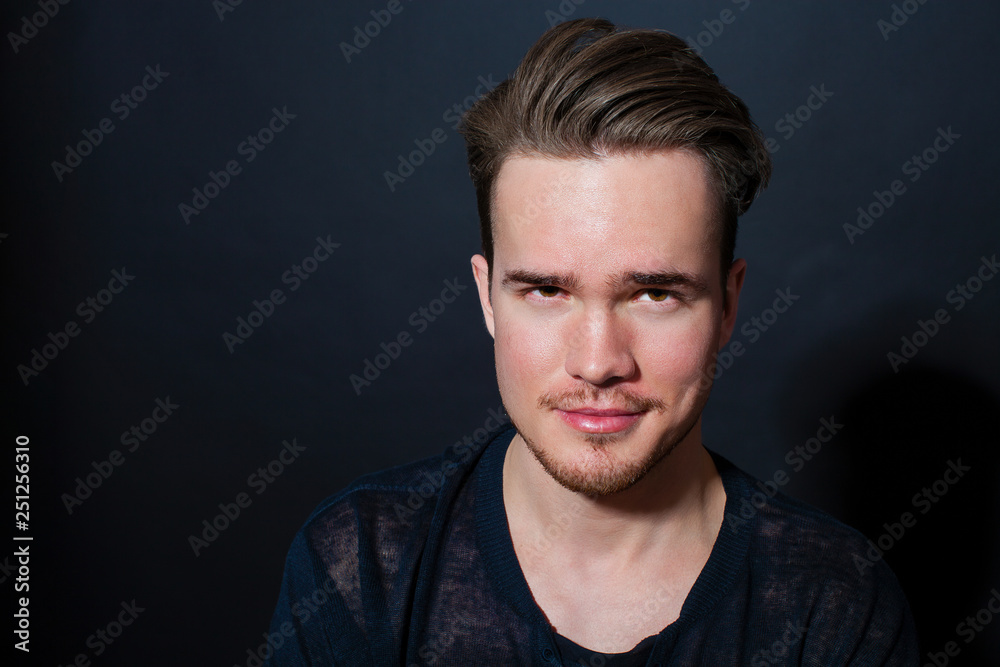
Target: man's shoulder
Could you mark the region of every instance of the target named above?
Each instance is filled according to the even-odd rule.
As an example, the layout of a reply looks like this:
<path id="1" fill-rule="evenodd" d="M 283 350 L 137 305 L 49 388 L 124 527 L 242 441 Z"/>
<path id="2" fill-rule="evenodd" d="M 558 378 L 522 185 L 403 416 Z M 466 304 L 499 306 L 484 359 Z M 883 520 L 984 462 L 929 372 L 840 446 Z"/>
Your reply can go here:
<path id="1" fill-rule="evenodd" d="M 793 598 L 812 600 L 817 606 L 840 610 L 878 607 L 903 614 L 908 604 L 895 576 L 883 559 L 883 553 L 860 532 L 825 511 L 785 494 L 772 482 L 764 482 L 726 461 L 731 468 L 727 474 L 741 479 L 742 495 L 727 506 L 723 530 L 748 530 L 748 557 L 751 577 L 771 590 Z"/>
<path id="2" fill-rule="evenodd" d="M 741 477 L 744 493 L 731 505 L 727 503 L 723 529 L 739 530 L 745 526 L 750 531 L 749 556 L 759 568 L 773 567 L 778 575 L 784 578 L 814 578 L 827 586 L 841 585 L 857 592 L 860 588 L 881 587 L 897 588 L 895 577 L 882 559 L 883 554 L 860 532 L 823 510 L 785 494 L 774 482 L 764 482 L 727 461 L 731 469 L 729 475 Z"/>
<path id="3" fill-rule="evenodd" d="M 450 446 L 437 454 L 363 475 L 341 490 L 322 501 L 311 513 L 301 528 L 311 543 L 319 543 L 342 539 L 345 533 L 356 535 L 362 526 L 370 533 L 377 532 L 388 539 L 395 532 L 413 535 L 427 529 L 436 510 L 455 496 L 471 477 L 482 454 L 491 443 L 505 433 L 507 429 L 502 429 L 483 442 L 459 443 Z"/>
<path id="4" fill-rule="evenodd" d="M 879 549 L 860 532 L 826 512 L 783 493 L 774 482 L 763 482 L 718 456 L 724 479 L 728 478 L 727 491 L 736 490 L 732 497 L 727 497 L 726 514 L 722 529 L 741 535 L 746 546 L 744 588 L 749 593 L 750 607 L 763 616 L 784 615 L 796 628 L 809 631 L 802 650 L 833 663 L 851 654 L 863 664 L 912 664 L 916 661 L 913 622 L 906 596 Z"/>
<path id="5" fill-rule="evenodd" d="M 340 530 L 355 531 L 359 523 L 387 529 L 398 523 L 408 527 L 433 510 L 437 497 L 452 478 L 463 477 L 461 469 L 456 466 L 446 478 L 442 470 L 447 454 L 440 453 L 435 455 L 366 474 L 356 479 L 346 487 L 323 500 L 312 512 L 305 522 L 303 530 L 312 535 L 321 532 L 331 533 Z"/>

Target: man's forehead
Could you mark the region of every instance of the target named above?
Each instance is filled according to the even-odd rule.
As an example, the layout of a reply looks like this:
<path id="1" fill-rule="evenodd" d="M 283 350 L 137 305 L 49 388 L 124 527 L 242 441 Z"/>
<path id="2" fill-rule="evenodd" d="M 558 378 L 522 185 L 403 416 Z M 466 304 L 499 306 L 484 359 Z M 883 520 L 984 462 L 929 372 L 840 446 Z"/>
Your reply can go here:
<path id="1" fill-rule="evenodd" d="M 565 156 L 536 153 L 516 153 L 505 158 L 498 171 L 494 184 L 493 196 L 514 199 L 525 196 L 524 185 L 532 186 L 529 196 L 538 197 L 539 191 L 548 198 L 535 203 L 543 203 L 561 192 L 573 192 L 590 185 L 599 180 L 607 180 L 606 176 L 612 172 L 605 167 L 620 166 L 620 185 L 638 185 L 649 175 L 656 177 L 669 177 L 680 172 L 694 172 L 696 180 L 710 188 L 715 184 L 713 173 L 704 156 L 692 149 L 682 147 L 653 150 L 625 150 L 612 152 Z"/>
<path id="2" fill-rule="evenodd" d="M 543 231 L 556 232 L 555 223 L 571 224 L 571 232 L 595 232 L 586 225 L 617 223 L 623 224 L 635 218 L 648 223 L 646 231 L 657 231 L 660 222 L 667 225 L 677 221 L 712 224 L 716 220 L 718 208 L 714 184 L 701 158 L 687 150 L 675 149 L 650 153 L 629 153 L 587 158 L 559 158 L 535 155 L 520 155 L 509 158 L 500 169 L 493 195 L 492 210 L 495 235 L 538 231 L 536 225 L 543 225 Z"/>

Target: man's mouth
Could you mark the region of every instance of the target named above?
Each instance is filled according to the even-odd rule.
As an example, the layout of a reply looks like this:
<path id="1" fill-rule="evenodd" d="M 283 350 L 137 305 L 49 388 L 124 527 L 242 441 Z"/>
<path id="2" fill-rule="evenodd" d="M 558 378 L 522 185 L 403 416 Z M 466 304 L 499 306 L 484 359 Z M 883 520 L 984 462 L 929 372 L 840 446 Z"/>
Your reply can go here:
<path id="1" fill-rule="evenodd" d="M 561 417 L 563 421 L 576 430 L 587 433 L 613 433 L 625 430 L 635 424 L 645 412 L 616 408 L 600 408 L 584 406 L 570 409 L 555 409 L 556 413 Z"/>

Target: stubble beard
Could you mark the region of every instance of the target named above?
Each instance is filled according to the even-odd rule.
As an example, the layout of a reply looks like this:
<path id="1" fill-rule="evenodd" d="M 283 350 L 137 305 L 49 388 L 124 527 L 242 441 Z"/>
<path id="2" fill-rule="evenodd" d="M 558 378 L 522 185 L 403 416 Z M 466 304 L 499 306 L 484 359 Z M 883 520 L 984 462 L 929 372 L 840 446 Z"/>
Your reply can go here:
<path id="1" fill-rule="evenodd" d="M 621 460 L 613 450 L 615 444 L 633 435 L 634 429 L 630 428 L 614 433 L 579 433 L 591 448 L 590 458 L 599 457 L 599 464 L 582 466 L 568 464 L 554 458 L 511 419 L 512 423 L 532 454 L 549 476 L 568 490 L 594 498 L 611 496 L 629 489 L 641 480 L 684 441 L 697 423 L 707 398 L 706 394 L 686 421 L 671 433 L 665 436 L 647 456 L 635 461 Z M 539 406 L 552 406 L 556 401 L 544 395 L 539 401 Z M 664 412 L 668 409 L 657 401 L 654 407 L 657 412 Z"/>

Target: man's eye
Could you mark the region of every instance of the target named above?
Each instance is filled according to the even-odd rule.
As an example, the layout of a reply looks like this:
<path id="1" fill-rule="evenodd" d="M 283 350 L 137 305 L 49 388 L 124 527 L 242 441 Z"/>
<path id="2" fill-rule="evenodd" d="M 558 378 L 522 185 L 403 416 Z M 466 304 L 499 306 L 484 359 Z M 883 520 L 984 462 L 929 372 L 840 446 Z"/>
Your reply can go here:
<path id="1" fill-rule="evenodd" d="M 643 296 L 648 296 L 651 301 L 658 302 L 663 302 L 672 294 L 666 290 L 660 289 L 648 289 L 643 292 Z"/>
<path id="2" fill-rule="evenodd" d="M 560 291 L 559 287 L 549 286 L 543 286 L 541 287 L 537 287 L 534 291 L 538 292 L 541 296 L 546 297 L 554 297 L 558 295 Z"/>

